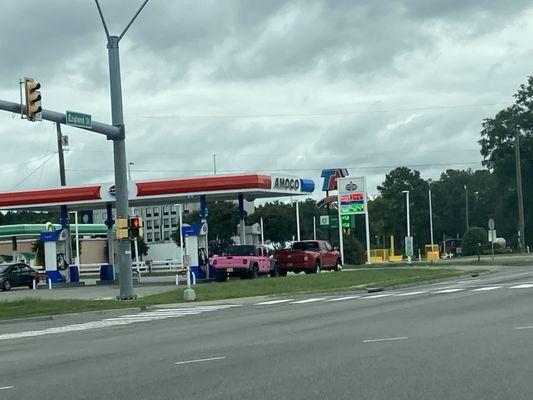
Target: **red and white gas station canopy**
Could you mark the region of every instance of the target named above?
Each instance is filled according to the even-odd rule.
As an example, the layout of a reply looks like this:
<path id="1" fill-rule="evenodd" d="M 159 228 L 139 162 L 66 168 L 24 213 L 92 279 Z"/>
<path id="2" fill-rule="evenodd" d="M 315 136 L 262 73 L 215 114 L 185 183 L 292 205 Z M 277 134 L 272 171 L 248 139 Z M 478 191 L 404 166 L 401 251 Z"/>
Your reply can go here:
<path id="1" fill-rule="evenodd" d="M 223 175 L 138 182 L 134 181 L 130 182 L 128 189 L 130 206 L 156 205 L 198 202 L 201 195 L 206 195 L 208 200 L 235 200 L 239 194 L 243 194 L 245 199 L 250 201 L 260 198 L 269 198 L 310 194 L 314 191 L 314 180 L 293 176 L 262 174 L 241 174 L 239 175 Z M 72 210 L 85 210 L 105 208 L 106 204 L 113 204 L 115 200 L 115 185 L 110 183 L 75 187 L 64 187 L 49 189 L 0 193 L 0 209 L 58 210 L 61 205 L 66 205 Z"/>

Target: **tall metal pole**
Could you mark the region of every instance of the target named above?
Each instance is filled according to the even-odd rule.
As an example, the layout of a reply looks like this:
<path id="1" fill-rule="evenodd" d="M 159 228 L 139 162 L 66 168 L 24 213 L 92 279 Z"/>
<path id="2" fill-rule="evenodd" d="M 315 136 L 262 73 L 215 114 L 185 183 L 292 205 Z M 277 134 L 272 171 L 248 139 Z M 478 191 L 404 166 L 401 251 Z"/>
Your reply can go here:
<path id="1" fill-rule="evenodd" d="M 66 186 L 65 166 L 63 148 L 62 139 L 61 124 L 56 122 L 57 143 L 57 147 L 59 163 L 60 183 L 61 187 Z M 66 258 L 70 264 L 72 261 L 72 246 L 70 233 L 70 229 L 68 221 L 68 209 L 65 204 L 63 212 L 65 219 L 64 224 L 66 232 L 66 236 L 68 239 L 65 244 L 65 248 Z M 78 263 L 75 264 L 79 267 Z"/>
<path id="2" fill-rule="evenodd" d="M 260 217 L 260 221 L 261 237 L 261 244 L 264 245 L 264 232 L 263 217 Z"/>
<path id="3" fill-rule="evenodd" d="M 300 224 L 299 207 L 299 202 L 297 201 L 295 202 L 296 206 L 296 216 L 297 234 L 297 240 L 299 241 L 301 240 L 300 233 Z"/>
<path id="4" fill-rule="evenodd" d="M 59 161 L 60 183 L 61 186 L 66 186 L 65 166 L 64 159 L 63 147 L 62 143 L 62 139 L 61 124 L 56 122 L 57 142 L 58 155 Z"/>
<path id="5" fill-rule="evenodd" d="M 522 190 L 521 163 L 520 150 L 520 146 L 519 133 L 516 133 L 515 138 L 515 157 L 516 173 L 517 195 L 518 204 L 519 224 L 519 251 L 521 252 L 525 251 L 525 236 L 524 231 L 525 227 L 524 214 L 523 195 Z"/>
<path id="6" fill-rule="evenodd" d="M 124 29 L 119 36 L 110 35 L 100 6 L 97 0 L 95 1 L 107 38 L 107 42 L 109 64 L 112 124 L 121 129 L 123 134 L 113 140 L 116 198 L 116 210 L 117 218 L 129 218 L 128 195 L 127 188 L 128 184 L 127 175 L 127 168 L 125 144 L 125 132 L 123 115 L 119 51 L 119 42 L 149 0 L 145 0 L 141 6 Z M 120 294 L 116 297 L 122 300 L 133 299 L 137 297 L 133 293 L 132 265 L 131 260 L 131 244 L 128 239 L 117 240 L 117 248 L 116 253 L 120 276 L 119 280 Z"/>
<path id="7" fill-rule="evenodd" d="M 316 216 L 313 216 L 313 239 L 316 240 Z"/>
<path id="8" fill-rule="evenodd" d="M 434 243 L 433 223 L 432 208 L 432 195 L 431 188 L 429 188 L 428 193 L 429 203 L 430 229 L 430 233 L 431 245 L 435 244 Z"/>
<path id="9" fill-rule="evenodd" d="M 213 165 L 214 175 L 218 174 L 217 173 L 216 166 L 216 154 L 213 154 Z"/>
<path id="10" fill-rule="evenodd" d="M 407 237 L 411 237 L 410 224 L 410 192 L 407 190 L 402 192 L 406 194 L 406 203 L 407 221 Z M 409 254 L 408 259 L 408 263 L 412 262 L 411 261 L 411 257 Z"/>
<path id="11" fill-rule="evenodd" d="M 183 226 L 183 206 L 182 204 L 178 204 L 179 220 L 179 227 L 180 249 L 180 255 L 181 267 L 183 270 L 184 266 L 184 246 L 183 239 L 184 241 L 182 228 Z M 187 285 L 188 289 L 191 289 L 190 269 L 188 264 L 187 266 Z"/>
<path id="12" fill-rule="evenodd" d="M 139 252 L 138 239 L 133 240 L 135 255 L 135 264 L 137 269 L 138 269 L 140 264 L 139 257 Z M 129 162 L 127 166 L 128 176 L 128 181 L 131 182 L 132 180 L 131 175 L 131 171 L 130 166 L 135 164 L 133 162 Z M 130 209 L 131 215 L 135 215 L 135 211 L 133 206 Z"/>
<path id="13" fill-rule="evenodd" d="M 470 229 L 469 228 L 469 210 L 468 193 L 468 189 L 467 185 L 464 185 L 465 193 L 465 198 L 466 216 L 466 230 Z"/>

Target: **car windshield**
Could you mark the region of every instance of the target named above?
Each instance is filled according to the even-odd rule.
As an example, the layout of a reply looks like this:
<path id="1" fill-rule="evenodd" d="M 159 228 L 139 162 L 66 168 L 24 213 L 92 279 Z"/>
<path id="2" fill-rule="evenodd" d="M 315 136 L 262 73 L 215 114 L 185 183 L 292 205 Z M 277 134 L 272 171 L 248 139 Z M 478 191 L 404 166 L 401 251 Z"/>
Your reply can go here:
<path id="1" fill-rule="evenodd" d="M 229 246 L 227 255 L 231 256 L 254 256 L 256 253 L 256 247 L 252 245 L 239 245 L 237 246 Z"/>
<path id="2" fill-rule="evenodd" d="M 10 265 L 0 265 L 0 274 L 5 272 L 9 266 Z"/>
<path id="3" fill-rule="evenodd" d="M 307 250 L 312 251 L 318 251 L 319 247 L 318 242 L 295 242 L 292 247 L 293 250 L 299 250 L 303 251 Z"/>

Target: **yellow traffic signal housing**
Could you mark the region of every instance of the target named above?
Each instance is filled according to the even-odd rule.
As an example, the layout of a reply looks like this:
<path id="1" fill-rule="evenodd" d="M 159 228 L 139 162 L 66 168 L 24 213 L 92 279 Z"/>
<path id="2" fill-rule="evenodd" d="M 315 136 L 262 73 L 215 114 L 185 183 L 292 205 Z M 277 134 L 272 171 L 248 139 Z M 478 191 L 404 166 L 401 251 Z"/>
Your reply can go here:
<path id="1" fill-rule="evenodd" d="M 123 239 L 128 238 L 128 219 L 124 218 L 119 218 L 115 221 L 116 231 L 116 238 L 119 239 Z"/>
<path id="2" fill-rule="evenodd" d="M 41 94 L 39 90 L 41 87 L 40 83 L 34 82 L 33 79 L 26 78 L 24 81 L 25 91 L 26 107 L 26 111 L 27 119 L 31 121 L 39 121 L 42 119 L 41 116 L 42 109 L 41 102 Z"/>
<path id="3" fill-rule="evenodd" d="M 128 223 L 128 228 L 129 238 L 133 240 L 143 237 L 142 218 L 138 217 L 130 217 Z"/>

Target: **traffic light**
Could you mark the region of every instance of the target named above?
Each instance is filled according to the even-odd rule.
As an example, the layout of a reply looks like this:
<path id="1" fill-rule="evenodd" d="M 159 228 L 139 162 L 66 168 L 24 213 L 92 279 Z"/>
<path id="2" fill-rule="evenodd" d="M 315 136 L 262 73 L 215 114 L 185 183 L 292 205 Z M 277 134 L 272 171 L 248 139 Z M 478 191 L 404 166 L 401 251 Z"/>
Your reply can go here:
<path id="1" fill-rule="evenodd" d="M 129 237 L 130 239 L 134 240 L 143 236 L 142 220 L 140 217 L 130 217 L 129 220 L 128 227 L 128 231 Z"/>
<path id="2" fill-rule="evenodd" d="M 116 233 L 116 238 L 119 239 L 124 239 L 129 237 L 128 220 L 125 218 L 119 218 L 115 221 Z"/>
<path id="3" fill-rule="evenodd" d="M 41 87 L 40 83 L 35 82 L 30 78 L 25 78 L 24 83 L 25 88 L 26 110 L 27 119 L 31 121 L 39 121 L 42 119 L 41 116 L 42 109 L 41 104 L 41 94 L 39 90 Z"/>

